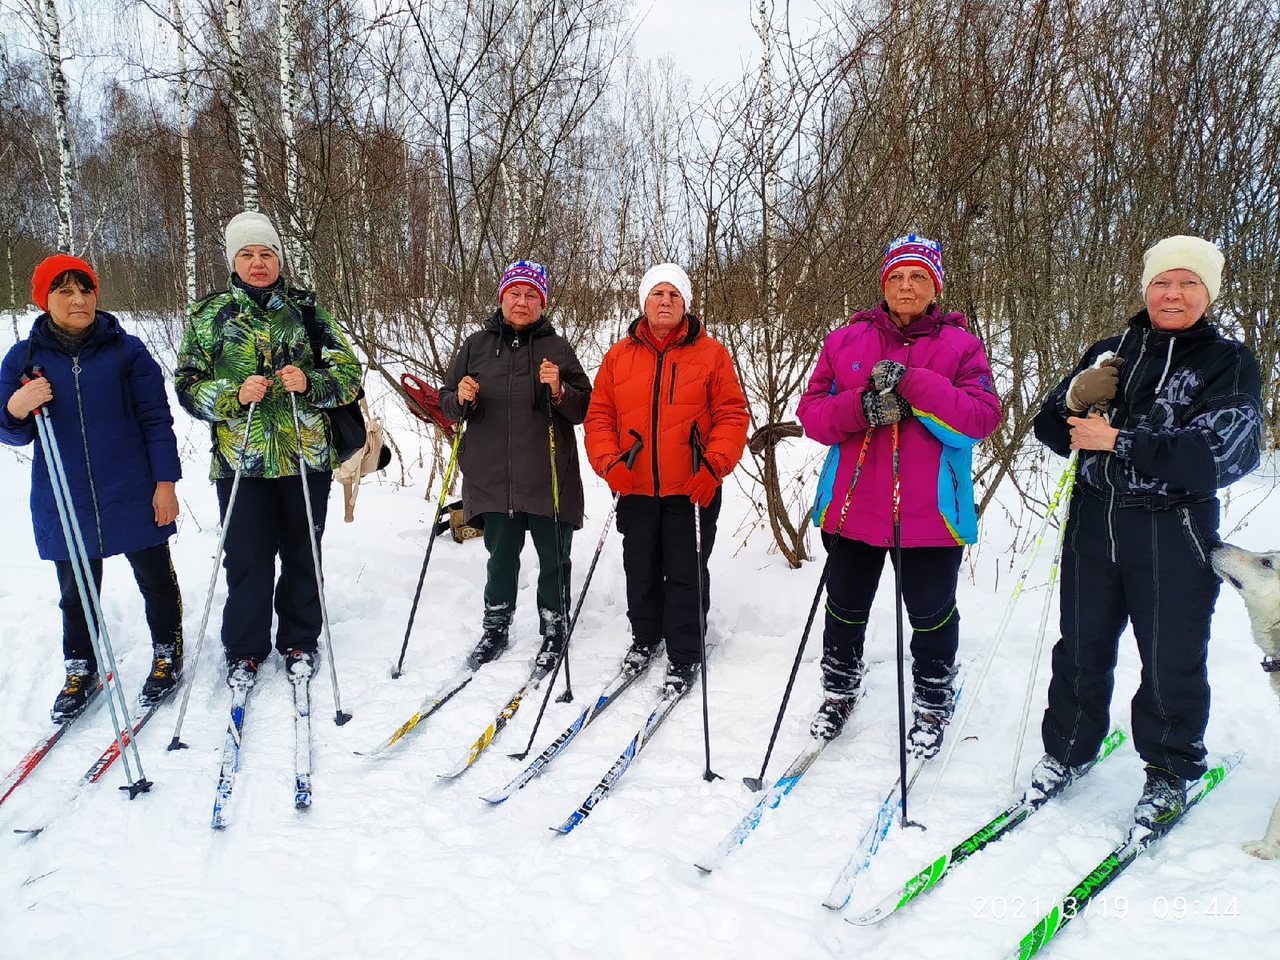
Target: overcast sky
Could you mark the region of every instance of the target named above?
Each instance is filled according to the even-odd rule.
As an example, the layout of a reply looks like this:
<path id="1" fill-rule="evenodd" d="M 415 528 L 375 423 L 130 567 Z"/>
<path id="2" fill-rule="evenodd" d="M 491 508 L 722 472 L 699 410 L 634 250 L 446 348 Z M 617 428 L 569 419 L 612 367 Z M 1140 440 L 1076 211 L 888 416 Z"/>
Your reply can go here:
<path id="1" fill-rule="evenodd" d="M 640 21 L 635 38 L 635 49 L 638 56 L 660 57 L 668 54 L 675 60 L 677 71 L 691 78 L 693 90 L 735 82 L 742 75 L 744 64 L 756 64 L 759 60 L 760 43 L 753 24 L 759 0 L 636 0 L 634 17 Z M 790 0 L 791 32 L 797 40 L 812 34 L 822 6 L 830 6 L 829 0 Z M 786 0 L 774 0 L 779 24 L 787 5 Z"/>

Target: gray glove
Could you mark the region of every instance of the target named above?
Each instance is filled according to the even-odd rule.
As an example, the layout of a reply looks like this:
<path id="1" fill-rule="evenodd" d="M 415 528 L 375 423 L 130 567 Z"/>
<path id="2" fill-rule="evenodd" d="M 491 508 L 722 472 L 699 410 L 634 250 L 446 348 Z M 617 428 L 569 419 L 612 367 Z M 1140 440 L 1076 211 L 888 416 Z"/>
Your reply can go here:
<path id="1" fill-rule="evenodd" d="M 1091 367 L 1079 373 L 1071 380 L 1066 393 L 1066 405 L 1069 410 L 1079 415 L 1094 406 L 1101 412 L 1105 412 L 1118 390 L 1119 368 L 1123 363 L 1123 358 L 1113 357 L 1097 367 Z"/>
<path id="2" fill-rule="evenodd" d="M 907 418 L 911 415 L 910 405 L 895 391 L 890 390 L 886 392 L 867 391 L 862 394 L 861 402 L 865 418 L 870 426 L 886 426 Z"/>
<path id="3" fill-rule="evenodd" d="M 873 365 L 870 376 L 871 386 L 877 391 L 895 390 L 906 370 L 906 366 L 899 362 L 886 359 L 882 359 Z"/>

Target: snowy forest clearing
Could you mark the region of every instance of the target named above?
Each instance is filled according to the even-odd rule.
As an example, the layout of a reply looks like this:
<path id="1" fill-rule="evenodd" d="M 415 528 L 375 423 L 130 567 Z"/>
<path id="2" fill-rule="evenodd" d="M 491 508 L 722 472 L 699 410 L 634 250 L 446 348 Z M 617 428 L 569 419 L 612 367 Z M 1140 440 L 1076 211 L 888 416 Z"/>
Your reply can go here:
<path id="1" fill-rule="evenodd" d="M 746 491 L 730 480 L 712 567 L 711 639 L 719 645 L 709 664 L 713 783 L 704 782 L 699 693 L 691 692 L 594 815 L 568 838 L 551 832 L 599 780 L 653 707 L 661 671 L 639 681 L 541 777 L 497 808 L 480 801 L 523 767 L 505 756 L 524 747 L 538 706 L 531 698 L 474 767 L 454 782 L 439 779 L 525 677 L 538 642 L 527 549 L 512 648 L 437 714 L 378 759 L 355 756 L 388 736 L 459 663 L 477 636 L 486 555 L 478 544 L 438 541 L 401 680 L 391 679 L 434 509 L 407 414 L 383 405 L 408 465 L 408 486 L 366 480 L 353 525 L 331 512 L 325 539 L 326 589 L 343 704 L 355 719 L 335 727 L 326 664 L 312 688 L 315 806 L 294 810 L 292 702 L 278 657 L 265 664 L 249 702 L 233 818 L 224 832 L 208 828 L 229 702 L 218 636 L 222 578 L 200 664 L 192 662 L 218 528 L 204 426 L 176 413 L 187 478 L 178 486 L 183 513 L 172 549 L 185 598 L 191 704 L 182 733 L 189 750 L 166 752 L 177 703 L 166 704 L 138 739 L 152 791 L 130 802 L 114 789 L 122 774 L 73 794 L 71 785 L 110 739 L 103 703 L 84 716 L 0 812 L 0 956 L 55 958 L 171 956 L 392 957 L 422 956 L 629 957 L 1001 957 L 1125 834 L 1141 784 L 1141 764 L 1129 745 L 1009 838 L 957 870 L 939 889 L 873 929 L 846 924 L 1009 802 L 1008 765 L 1051 552 L 1046 545 L 982 691 L 946 777 L 928 804 L 929 767 L 911 797 L 910 816 L 930 829 L 892 829 L 842 915 L 820 906 L 898 772 L 892 591 L 887 574 L 869 627 L 867 691 L 848 728 L 737 853 L 706 877 L 693 866 L 757 799 L 740 781 L 755 775 L 821 569 L 817 562 L 792 572 L 771 550 Z M 1239 850 L 1262 832 L 1280 784 L 1280 761 L 1271 750 L 1280 710 L 1261 672 L 1242 602 L 1227 588 L 1219 600 L 1209 658 L 1215 702 L 1207 740 L 1212 756 L 1244 750 L 1242 766 L 1048 948 L 1058 958 L 1125 952 L 1186 957 L 1224 948 L 1256 955 L 1273 931 L 1280 870 Z M 0 768 L 7 770 L 41 733 L 61 673 L 54 571 L 36 557 L 26 505 L 31 448 L 0 451 L 1 515 L 0 640 L 7 654 L 0 689 Z M 550 704 L 534 749 L 542 749 L 612 677 L 629 638 L 617 533 L 607 541 L 574 637 L 574 704 Z M 962 662 L 975 674 L 1026 555 L 1010 556 L 1021 512 L 1010 491 L 1006 509 L 990 509 L 961 579 Z M 151 656 L 140 600 L 122 560 L 108 561 L 103 599 L 128 697 L 135 695 Z M 1274 460 L 1229 492 L 1221 530 L 1242 547 L 1270 550 L 1280 511 Z M 804 746 L 818 687 L 819 628 L 814 630 L 766 781 L 772 782 Z M 608 510 L 608 488 L 587 476 L 587 521 L 574 546 L 576 590 Z M 1126 727 L 1138 661 L 1130 637 L 1122 643 L 1112 721 Z M 1039 755 L 1038 721 L 1049 664 L 1045 653 L 1022 761 L 1023 776 Z M 822 451 L 800 439 L 785 448 L 796 469 Z M 8 832 L 49 822 L 38 838 Z"/>

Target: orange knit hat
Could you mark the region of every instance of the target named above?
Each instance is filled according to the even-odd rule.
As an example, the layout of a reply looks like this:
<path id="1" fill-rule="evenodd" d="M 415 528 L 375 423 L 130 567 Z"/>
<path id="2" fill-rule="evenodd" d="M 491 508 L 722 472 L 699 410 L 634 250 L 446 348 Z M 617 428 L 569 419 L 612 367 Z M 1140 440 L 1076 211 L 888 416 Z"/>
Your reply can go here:
<path id="1" fill-rule="evenodd" d="M 98 292 L 99 286 L 98 281 L 94 272 L 87 262 L 73 256 L 60 253 L 48 257 L 37 265 L 32 276 L 32 301 L 42 310 L 48 310 L 48 296 L 53 280 L 63 273 L 70 270 L 78 270 L 88 275 L 92 282 L 94 291 Z"/>

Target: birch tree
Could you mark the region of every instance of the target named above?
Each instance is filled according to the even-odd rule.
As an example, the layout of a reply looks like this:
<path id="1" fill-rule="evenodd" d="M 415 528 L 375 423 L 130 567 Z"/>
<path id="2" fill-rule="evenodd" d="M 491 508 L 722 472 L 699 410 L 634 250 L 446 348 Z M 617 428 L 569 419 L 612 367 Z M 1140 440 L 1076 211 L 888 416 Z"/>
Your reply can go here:
<path id="1" fill-rule="evenodd" d="M 243 207 L 249 211 L 257 211 L 259 207 L 259 185 L 256 142 L 242 50 L 243 0 L 224 0 L 225 41 L 227 62 L 226 69 L 237 134 L 237 149 L 240 166 Z"/>
<path id="2" fill-rule="evenodd" d="M 45 80 L 50 102 L 55 144 L 58 152 L 56 191 L 52 197 L 57 213 L 57 232 L 56 243 L 59 251 L 71 253 L 73 248 L 73 222 L 72 211 L 74 168 L 74 156 L 71 132 L 69 90 L 63 67 L 61 47 L 61 26 L 54 0 L 29 0 L 28 9 L 36 29 L 42 57 L 45 64 Z"/>

